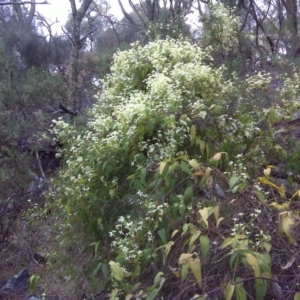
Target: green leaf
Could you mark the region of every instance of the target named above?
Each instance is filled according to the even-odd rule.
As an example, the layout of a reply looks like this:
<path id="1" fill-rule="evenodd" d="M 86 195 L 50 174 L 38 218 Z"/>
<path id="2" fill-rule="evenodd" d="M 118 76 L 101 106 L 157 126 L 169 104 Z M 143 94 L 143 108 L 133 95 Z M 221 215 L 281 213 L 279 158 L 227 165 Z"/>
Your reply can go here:
<path id="1" fill-rule="evenodd" d="M 260 277 L 261 275 L 261 273 L 257 257 L 250 252 L 246 252 L 245 255 L 246 260 L 251 267 L 254 272 L 255 277 Z"/>
<path id="2" fill-rule="evenodd" d="M 191 249 L 194 243 L 199 236 L 200 236 L 201 232 L 200 230 L 196 230 L 198 231 L 194 232 L 190 239 L 189 244 L 189 249 L 188 251 L 190 254 L 191 250 Z"/>
<path id="3" fill-rule="evenodd" d="M 235 288 L 235 292 L 236 300 L 247 300 L 247 296 L 246 291 L 245 291 L 243 282 L 239 282 L 241 283 L 237 283 Z M 243 280 L 244 279 L 240 277 L 236 277 L 236 280 L 234 281 L 238 282 Z"/>
<path id="4" fill-rule="evenodd" d="M 163 228 L 159 230 L 158 233 L 158 234 L 162 240 L 164 244 L 167 244 L 168 243 L 167 239 L 166 232 L 165 228 Z"/>
<path id="5" fill-rule="evenodd" d="M 297 292 L 294 296 L 294 300 L 300 300 L 300 292 Z"/>
<path id="6" fill-rule="evenodd" d="M 234 239 L 232 238 L 226 238 L 220 247 L 221 249 L 222 250 L 233 243 Z"/>
<path id="7" fill-rule="evenodd" d="M 209 238 L 205 235 L 201 235 L 200 238 L 201 255 L 201 257 L 204 263 L 206 260 L 206 259 L 209 249 Z"/>
<path id="8" fill-rule="evenodd" d="M 240 177 L 241 176 L 235 176 L 235 175 L 231 177 L 229 182 L 229 186 L 230 190 L 232 190 L 236 183 L 239 181 Z"/>
<path id="9" fill-rule="evenodd" d="M 184 194 L 185 204 L 188 204 L 192 202 L 193 198 L 193 188 L 190 186 L 186 188 Z"/>
<path id="10" fill-rule="evenodd" d="M 109 300 L 115 300 L 119 298 L 116 298 L 117 295 L 119 291 L 117 288 L 115 288 L 110 295 L 110 296 Z"/>
<path id="11" fill-rule="evenodd" d="M 224 292 L 224 296 L 226 300 L 231 300 L 235 289 L 235 286 L 229 283 L 228 284 L 225 289 Z"/>
<path id="12" fill-rule="evenodd" d="M 192 173 L 188 166 L 185 162 L 181 162 L 181 170 L 189 175 L 192 175 Z"/>
<path id="13" fill-rule="evenodd" d="M 259 279 L 259 281 L 257 278 L 255 286 L 256 295 L 256 299 L 259 300 L 264 300 L 265 294 L 266 296 L 267 288 L 267 282 L 264 278 L 263 280 Z"/>
<path id="14" fill-rule="evenodd" d="M 110 261 L 109 263 L 111 271 L 113 276 L 116 280 L 121 281 L 124 279 L 124 273 L 122 269 L 118 264 L 113 261 Z"/>
<path id="15" fill-rule="evenodd" d="M 40 276 L 36 275 L 32 275 L 29 280 L 29 290 L 30 294 L 33 294 L 36 287 L 40 279 Z"/>

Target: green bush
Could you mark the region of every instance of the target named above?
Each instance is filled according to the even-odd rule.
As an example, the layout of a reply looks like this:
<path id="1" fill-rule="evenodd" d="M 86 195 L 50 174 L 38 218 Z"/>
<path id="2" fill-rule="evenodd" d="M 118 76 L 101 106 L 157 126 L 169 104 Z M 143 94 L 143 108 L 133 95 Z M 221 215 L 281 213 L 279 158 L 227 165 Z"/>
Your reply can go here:
<path id="1" fill-rule="evenodd" d="M 102 269 L 104 273 L 109 263 L 112 273 L 113 286 L 121 288 L 125 293 L 131 293 L 137 277 L 143 274 L 152 261 L 163 267 L 173 243 L 170 239 L 183 228 L 182 237 L 189 233 L 189 253 L 178 262 L 184 271 L 184 279 L 187 275 L 186 261 L 192 261 L 193 244 L 200 235 L 196 228 L 207 228 L 209 216 L 213 214 L 219 224 L 219 202 L 226 192 L 233 194 L 244 191 L 255 183 L 268 163 L 268 157 L 277 151 L 274 124 L 289 119 L 295 108 L 295 97 L 282 103 L 279 91 L 273 98 L 272 107 L 268 107 L 264 98 L 271 79 L 269 75 L 258 74 L 250 77 L 243 83 L 236 79 L 224 81 L 222 68 L 216 69 L 209 64 L 209 54 L 188 41 L 167 39 L 150 43 L 144 47 L 135 44 L 130 50 L 116 53 L 110 74 L 104 80 L 104 90 L 90 113 L 90 118 L 86 129 L 80 131 L 62 120 L 57 121 L 53 130 L 64 147 L 65 166 L 56 180 L 53 195 L 57 206 L 63 213 L 60 240 L 76 248 L 76 240 L 85 247 L 94 242 L 97 263 L 93 275 Z M 155 298 L 164 283 L 163 273 L 154 274 L 150 272 L 155 284 L 140 293 Z M 287 94 L 298 84 L 296 79 L 293 84 L 289 83 L 282 91 Z M 252 252 L 240 255 L 236 265 L 242 262 L 241 256 L 253 261 Z M 202 280 L 191 264 L 192 270 L 198 282 Z M 226 211 L 224 216 L 231 219 L 232 212 Z M 231 248 L 241 250 L 232 244 Z"/>

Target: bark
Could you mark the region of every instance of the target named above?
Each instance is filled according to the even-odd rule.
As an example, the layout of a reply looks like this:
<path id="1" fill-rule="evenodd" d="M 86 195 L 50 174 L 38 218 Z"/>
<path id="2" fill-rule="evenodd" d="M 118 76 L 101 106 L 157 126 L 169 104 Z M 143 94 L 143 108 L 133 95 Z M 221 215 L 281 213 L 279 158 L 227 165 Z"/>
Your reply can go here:
<path id="1" fill-rule="evenodd" d="M 75 0 L 69 0 L 71 5 L 72 17 L 72 30 L 71 35 L 69 38 L 72 44 L 72 48 L 70 64 L 69 86 L 68 93 L 68 104 L 72 109 L 75 113 L 79 110 L 80 102 L 79 87 L 78 83 L 79 67 L 78 68 L 79 52 L 82 47 L 83 47 L 85 40 L 88 36 L 81 37 L 81 23 L 89 7 L 93 0 L 83 0 L 81 5 L 79 9 L 77 9 Z"/>

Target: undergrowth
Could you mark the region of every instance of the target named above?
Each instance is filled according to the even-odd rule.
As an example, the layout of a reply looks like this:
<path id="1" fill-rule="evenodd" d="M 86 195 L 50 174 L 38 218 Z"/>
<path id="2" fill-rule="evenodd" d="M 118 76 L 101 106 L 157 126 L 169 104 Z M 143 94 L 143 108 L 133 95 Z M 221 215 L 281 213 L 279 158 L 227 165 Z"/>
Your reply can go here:
<path id="1" fill-rule="evenodd" d="M 90 119 L 86 129 L 78 131 L 75 126 L 60 120 L 52 129 L 63 146 L 64 166 L 53 186 L 51 210 L 56 219 L 56 239 L 64 253 L 50 252 L 48 263 L 67 276 L 71 274 L 63 265 L 73 270 L 73 280 L 83 275 L 90 280 L 89 292 L 99 293 L 103 291 L 112 299 L 270 299 L 274 297 L 299 300 L 299 260 L 298 256 L 300 195 L 296 154 L 297 144 L 290 130 L 297 107 L 299 77 L 296 72 L 292 78 L 281 78 L 283 85 L 270 95 L 269 90 L 273 75 L 266 73 L 256 73 L 241 82 L 233 74 L 230 80 L 223 79 L 224 68 L 215 69 L 210 61 L 210 53 L 187 41 L 167 39 L 150 43 L 144 47 L 136 44 L 130 50 L 116 53 L 110 74 L 104 80 L 105 89 L 90 113 Z M 278 169 L 288 159 L 288 168 Z M 62 265 L 61 256 L 68 259 Z M 77 263 L 82 258 L 82 267 Z"/>

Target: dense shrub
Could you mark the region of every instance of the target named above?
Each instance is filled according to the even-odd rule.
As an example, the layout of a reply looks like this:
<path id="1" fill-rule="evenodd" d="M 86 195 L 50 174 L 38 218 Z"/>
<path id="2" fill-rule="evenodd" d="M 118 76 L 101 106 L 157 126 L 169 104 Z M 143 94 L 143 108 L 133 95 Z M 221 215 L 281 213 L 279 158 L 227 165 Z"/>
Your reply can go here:
<path id="1" fill-rule="evenodd" d="M 110 74 L 104 80 L 104 89 L 90 113 L 90 119 L 86 129 L 79 131 L 72 125 L 61 120 L 57 122 L 53 130 L 64 147 L 65 165 L 56 182 L 54 196 L 58 209 L 63 212 L 60 236 L 61 243 L 79 249 L 94 241 L 97 267 L 92 271 L 94 276 L 101 270 L 107 276 L 108 261 L 112 272 L 111 283 L 125 292 L 154 299 L 165 282 L 166 260 L 170 255 L 169 265 L 179 265 L 182 280 L 186 279 L 190 268 L 200 287 L 203 289 L 199 250 L 202 254 L 202 263 L 206 258 L 209 241 L 215 233 L 207 230 L 211 223 L 216 230 L 225 218 L 229 227 L 235 228 L 223 244 L 222 249 L 231 246 L 234 256 L 231 261 L 236 267 L 243 262 L 245 267 L 252 267 L 256 276 L 263 274 L 270 276 L 269 249 L 270 236 L 267 227 L 262 228 L 259 237 L 253 239 L 249 236 L 257 234 L 257 225 L 250 226 L 257 221 L 261 205 L 267 205 L 268 195 L 265 191 L 270 187 L 284 198 L 284 190 L 269 180 L 271 168 L 265 168 L 265 178 L 261 177 L 263 169 L 269 162 L 269 158 L 280 154 L 284 149 L 276 143 L 277 136 L 275 124 L 290 119 L 294 111 L 296 94 L 290 93 L 298 83 L 297 77 L 272 96 L 271 106 L 267 97 L 271 76 L 267 74 L 256 74 L 243 82 L 235 79 L 224 81 L 222 68 L 215 69 L 208 63 L 210 58 L 207 52 L 187 41 L 170 39 L 150 43 L 144 47 L 135 44 L 130 50 L 116 53 Z M 251 202 L 245 199 L 234 206 L 223 206 L 236 195 L 239 200 L 247 191 L 251 192 Z M 249 215 L 245 226 L 239 226 L 238 218 L 232 223 L 232 218 L 244 209 Z M 259 300 L 265 292 L 265 281 L 255 283 Z M 149 288 L 137 288 L 132 286 L 146 274 L 147 278 L 145 283 Z M 254 245 L 260 237 L 265 246 L 258 248 Z M 253 201 L 257 204 L 255 214 L 249 206 Z M 200 236 L 201 251 L 194 247 Z M 225 294 L 233 288 L 229 284 L 224 287 Z M 283 101 L 283 93 L 290 96 L 289 101 Z M 178 271 L 171 268 L 175 280 Z M 171 248 L 176 244 L 176 249 L 170 257 Z M 256 265 L 263 260 L 264 267 Z M 156 268 L 149 267 L 152 261 Z M 211 222 L 211 214 L 216 218 Z M 181 237 L 175 236 L 180 231 Z"/>

